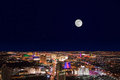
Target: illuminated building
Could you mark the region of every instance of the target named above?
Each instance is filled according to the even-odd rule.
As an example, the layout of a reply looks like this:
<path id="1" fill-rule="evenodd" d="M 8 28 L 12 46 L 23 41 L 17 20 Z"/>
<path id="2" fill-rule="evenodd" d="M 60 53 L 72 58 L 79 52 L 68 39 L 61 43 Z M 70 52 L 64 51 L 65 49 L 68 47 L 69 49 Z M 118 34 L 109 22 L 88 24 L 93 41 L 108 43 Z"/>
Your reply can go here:
<path id="1" fill-rule="evenodd" d="M 27 53 L 28 55 L 32 56 L 33 54 L 34 53 L 31 52 Z"/>
<path id="2" fill-rule="evenodd" d="M 47 54 L 46 56 L 46 60 L 50 60 L 51 59 L 51 55 Z"/>
<path id="3" fill-rule="evenodd" d="M 85 75 L 89 75 L 89 69 L 84 66 L 81 66 L 81 68 L 79 68 L 78 72 L 78 76 Z"/>
<path id="4" fill-rule="evenodd" d="M 70 62 L 65 62 L 64 67 L 64 69 L 70 69 L 71 67 L 71 66 Z"/>
<path id="5" fill-rule="evenodd" d="M 33 60 L 38 61 L 40 60 L 40 57 L 36 56 L 35 57 L 34 55 Z"/>
<path id="6" fill-rule="evenodd" d="M 82 57 L 82 54 L 80 52 L 80 57 Z"/>
<path id="7" fill-rule="evenodd" d="M 78 75 L 78 71 L 77 70 L 73 70 L 72 73 L 74 75 Z"/>
<path id="8" fill-rule="evenodd" d="M 59 59 L 59 61 L 64 61 L 68 59 L 68 56 L 60 56 Z"/>
<path id="9" fill-rule="evenodd" d="M 41 68 L 27 68 L 28 74 L 37 74 L 41 73 Z"/>
<path id="10" fill-rule="evenodd" d="M 51 57 L 52 59 L 56 59 L 57 55 L 58 54 L 51 54 Z"/>
<path id="11" fill-rule="evenodd" d="M 26 60 L 30 58 L 30 55 L 26 54 L 23 55 L 23 60 Z"/>
<path id="12" fill-rule="evenodd" d="M 22 55 L 25 57 L 29 57 L 29 55 L 27 54 Z"/>
<path id="13" fill-rule="evenodd" d="M 46 56 L 42 55 L 40 57 L 40 62 L 46 64 Z"/>

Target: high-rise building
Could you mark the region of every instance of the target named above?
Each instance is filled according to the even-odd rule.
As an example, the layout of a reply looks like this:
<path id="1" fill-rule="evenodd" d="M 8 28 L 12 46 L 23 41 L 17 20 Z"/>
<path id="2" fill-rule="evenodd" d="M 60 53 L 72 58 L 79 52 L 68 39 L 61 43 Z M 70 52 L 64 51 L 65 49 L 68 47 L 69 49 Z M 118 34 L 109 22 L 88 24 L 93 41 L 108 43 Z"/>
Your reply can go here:
<path id="1" fill-rule="evenodd" d="M 65 62 L 64 67 L 64 69 L 70 69 L 71 67 L 71 66 L 70 62 Z"/>
<path id="2" fill-rule="evenodd" d="M 64 64 L 62 62 L 58 62 L 56 68 L 57 76 L 57 80 L 66 80 L 65 70 L 64 72 L 63 70 L 62 64 Z"/>
<path id="3" fill-rule="evenodd" d="M 1 74 L 2 80 L 11 80 L 12 76 L 11 77 L 12 73 L 12 69 L 11 68 L 6 66 L 6 64 L 3 64 L 3 65 L 1 69 L 2 73 Z"/>
<path id="4" fill-rule="evenodd" d="M 40 62 L 46 64 L 46 56 L 42 55 L 40 57 Z"/>
<path id="5" fill-rule="evenodd" d="M 84 66 L 81 66 L 81 68 L 79 68 L 78 72 L 78 76 L 85 75 L 89 75 L 89 69 Z"/>

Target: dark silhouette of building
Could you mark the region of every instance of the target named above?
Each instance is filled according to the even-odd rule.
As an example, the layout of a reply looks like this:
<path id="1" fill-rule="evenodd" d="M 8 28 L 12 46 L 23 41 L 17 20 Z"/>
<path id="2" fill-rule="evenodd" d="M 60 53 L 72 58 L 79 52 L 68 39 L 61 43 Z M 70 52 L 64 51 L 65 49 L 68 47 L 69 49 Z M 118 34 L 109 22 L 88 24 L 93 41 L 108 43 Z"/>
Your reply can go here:
<path id="1" fill-rule="evenodd" d="M 3 64 L 2 68 L 1 69 L 2 73 L 1 74 L 2 80 L 11 80 L 12 76 L 12 69 L 11 68 L 6 66 L 6 64 Z"/>
<path id="2" fill-rule="evenodd" d="M 64 64 L 62 62 L 58 62 L 56 67 L 57 71 L 56 69 L 57 75 L 57 80 L 66 80 L 65 70 L 64 72 L 63 70 L 62 64 Z"/>

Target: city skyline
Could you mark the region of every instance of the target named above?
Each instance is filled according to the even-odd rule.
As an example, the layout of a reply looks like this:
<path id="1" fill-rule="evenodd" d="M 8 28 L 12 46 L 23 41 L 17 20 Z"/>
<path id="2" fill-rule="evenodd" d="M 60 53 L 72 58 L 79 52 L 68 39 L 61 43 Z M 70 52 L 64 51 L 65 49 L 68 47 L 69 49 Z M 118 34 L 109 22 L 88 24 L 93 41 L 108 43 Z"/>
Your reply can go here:
<path id="1" fill-rule="evenodd" d="M 18 52 L 0 52 L 0 70 L 0 80 L 1 78 L 4 80 L 37 80 L 60 80 L 102 80 L 100 79 L 107 80 L 119 80 L 120 78 L 120 63 L 119 65 L 120 59 L 119 61 L 120 55 L 120 51 L 53 51 L 49 52 L 45 51 L 33 52 L 22 52 L 16 51 Z"/>

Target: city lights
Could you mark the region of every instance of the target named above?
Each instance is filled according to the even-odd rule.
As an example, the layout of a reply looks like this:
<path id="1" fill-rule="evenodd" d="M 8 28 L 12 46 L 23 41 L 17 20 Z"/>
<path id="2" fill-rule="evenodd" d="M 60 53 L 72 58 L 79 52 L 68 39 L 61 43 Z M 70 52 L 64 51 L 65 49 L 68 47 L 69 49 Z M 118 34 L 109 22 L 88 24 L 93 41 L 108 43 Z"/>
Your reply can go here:
<path id="1" fill-rule="evenodd" d="M 40 78 L 38 80 L 41 78 L 44 78 L 44 80 L 71 80 L 71 78 L 74 80 L 82 80 L 80 79 L 87 80 L 99 80 L 103 79 L 108 80 L 116 80 L 120 78 L 120 67 L 117 66 L 120 66 L 119 62 L 120 52 L 101 51 L 55 51 L 53 52 L 11 52 L 1 53 L 5 55 L 9 54 L 9 56 L 3 56 L 0 58 L 1 60 L 2 61 L 1 72 L 0 78 L 6 78 L 2 75 L 5 75 L 12 79 L 12 80 L 21 79 L 23 80 L 29 78 L 34 77 L 34 79 L 36 78 Z M 3 62 L 4 60 L 4 63 L 2 63 Z M 117 57 L 116 55 L 117 53 Z M 9 71 L 9 75 L 8 73 Z"/>

